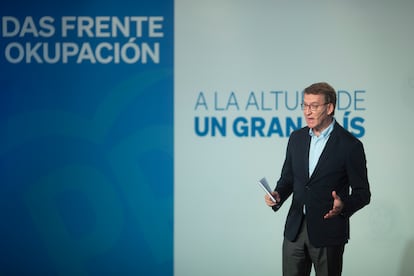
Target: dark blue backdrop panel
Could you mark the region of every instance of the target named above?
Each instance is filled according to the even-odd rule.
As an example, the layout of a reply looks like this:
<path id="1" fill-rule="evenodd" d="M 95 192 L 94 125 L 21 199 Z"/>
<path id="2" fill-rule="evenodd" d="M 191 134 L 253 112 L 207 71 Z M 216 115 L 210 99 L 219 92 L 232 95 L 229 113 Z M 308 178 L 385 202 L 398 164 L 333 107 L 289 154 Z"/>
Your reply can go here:
<path id="1" fill-rule="evenodd" d="M 0 12 L 2 18 L 0 93 L 0 206 L 2 222 L 0 229 L 0 274 L 11 275 L 35 274 L 40 275 L 60 274 L 73 275 L 173 275 L 173 0 L 142 1 L 32 1 L 2 1 Z M 139 18 L 157 17 L 154 36 L 148 35 L 148 22 L 144 21 L 142 37 L 122 35 L 105 37 L 80 36 L 72 29 L 62 38 L 62 18 L 68 16 L 78 17 L 91 18 L 96 25 L 96 17 Z M 128 42 L 134 42 L 138 47 L 158 45 L 157 60 L 148 56 L 144 63 L 142 47 L 139 59 L 133 60 L 136 49 L 125 50 L 123 61 L 104 59 L 114 54 L 114 45 L 124 46 Z M 62 52 L 59 61 L 51 62 L 44 58 L 45 44 L 49 45 L 46 54 L 54 55 L 57 47 L 62 47 L 63 43 L 81 48 L 86 42 L 94 52 L 86 51 L 64 60 Z M 52 36 L 40 35 L 40 20 L 46 17 L 53 18 L 56 31 Z M 95 62 L 90 58 L 97 53 L 103 56 Z M 99 45 L 104 46 L 99 53 L 96 49 Z M 106 33 L 110 29 L 101 26 Z M 112 24 L 109 20 L 101 24 Z"/>

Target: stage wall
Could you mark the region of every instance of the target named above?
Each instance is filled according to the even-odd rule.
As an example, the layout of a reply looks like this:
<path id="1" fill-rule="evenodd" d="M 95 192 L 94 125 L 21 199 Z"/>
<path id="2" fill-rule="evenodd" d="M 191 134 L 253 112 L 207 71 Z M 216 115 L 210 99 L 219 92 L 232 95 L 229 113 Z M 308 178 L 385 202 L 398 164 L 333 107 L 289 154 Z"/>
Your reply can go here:
<path id="1" fill-rule="evenodd" d="M 414 242 L 411 197 L 414 191 L 410 175 L 413 150 L 411 146 L 414 82 L 413 1 L 306 1 L 302 0 L 222 1 L 159 0 L 155 1 L 7 1 L 0 3 L 0 130 L 0 170 L 1 242 L 0 275 L 175 275 L 180 276 L 281 275 L 281 246 L 288 203 L 276 214 L 265 205 L 257 180 L 265 176 L 273 186 L 278 179 L 290 132 L 305 125 L 300 108 L 302 89 L 314 82 L 327 81 L 338 91 L 336 120 L 364 142 L 372 194 L 372 203 L 351 217 L 351 239 L 345 250 L 343 275 L 413 275 Z"/>

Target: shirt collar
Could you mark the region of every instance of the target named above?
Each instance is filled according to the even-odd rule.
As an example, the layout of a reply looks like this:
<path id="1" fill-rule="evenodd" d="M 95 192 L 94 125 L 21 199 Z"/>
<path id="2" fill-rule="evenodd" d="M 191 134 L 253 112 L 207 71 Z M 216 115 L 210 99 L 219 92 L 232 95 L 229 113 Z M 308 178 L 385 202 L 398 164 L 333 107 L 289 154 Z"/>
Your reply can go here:
<path id="1" fill-rule="evenodd" d="M 320 136 L 318 137 L 324 138 L 329 137 L 329 136 L 333 130 L 333 127 L 335 123 L 335 118 L 333 118 L 332 122 L 330 124 L 326 129 L 322 131 Z M 309 130 L 309 135 L 312 137 L 316 136 L 311 128 Z"/>

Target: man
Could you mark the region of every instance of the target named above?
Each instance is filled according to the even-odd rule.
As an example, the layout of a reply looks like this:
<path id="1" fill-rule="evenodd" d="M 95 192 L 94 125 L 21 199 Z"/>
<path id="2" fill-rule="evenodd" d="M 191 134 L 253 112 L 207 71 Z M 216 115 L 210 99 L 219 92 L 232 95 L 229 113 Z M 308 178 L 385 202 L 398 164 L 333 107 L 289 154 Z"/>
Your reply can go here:
<path id="1" fill-rule="evenodd" d="M 344 247 L 349 238 L 349 217 L 370 202 L 371 195 L 367 175 L 365 152 L 361 142 L 336 122 L 334 118 L 336 103 L 336 92 L 328 83 L 315 83 L 305 89 L 302 106 L 307 126 L 292 133 L 289 139 L 286 155 L 280 178 L 273 193 L 274 203 L 267 194 L 264 201 L 276 212 L 292 193 L 293 197 L 286 221 L 283 245 L 283 276 L 300 276 L 309 275 L 313 264 L 317 276 L 332 276 L 341 275 Z"/>

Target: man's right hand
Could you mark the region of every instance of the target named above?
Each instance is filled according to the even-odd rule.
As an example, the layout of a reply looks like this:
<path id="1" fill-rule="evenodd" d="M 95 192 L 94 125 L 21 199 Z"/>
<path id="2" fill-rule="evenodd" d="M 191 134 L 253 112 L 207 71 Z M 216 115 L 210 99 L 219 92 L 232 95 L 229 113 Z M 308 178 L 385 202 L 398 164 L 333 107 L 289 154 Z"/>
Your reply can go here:
<path id="1" fill-rule="evenodd" d="M 272 201 L 272 200 L 268 194 L 265 195 L 265 203 L 269 206 L 271 207 L 276 205 L 280 203 L 280 194 L 279 196 L 278 192 L 274 191 L 272 193 L 273 197 L 276 201 L 277 202 Z"/>

